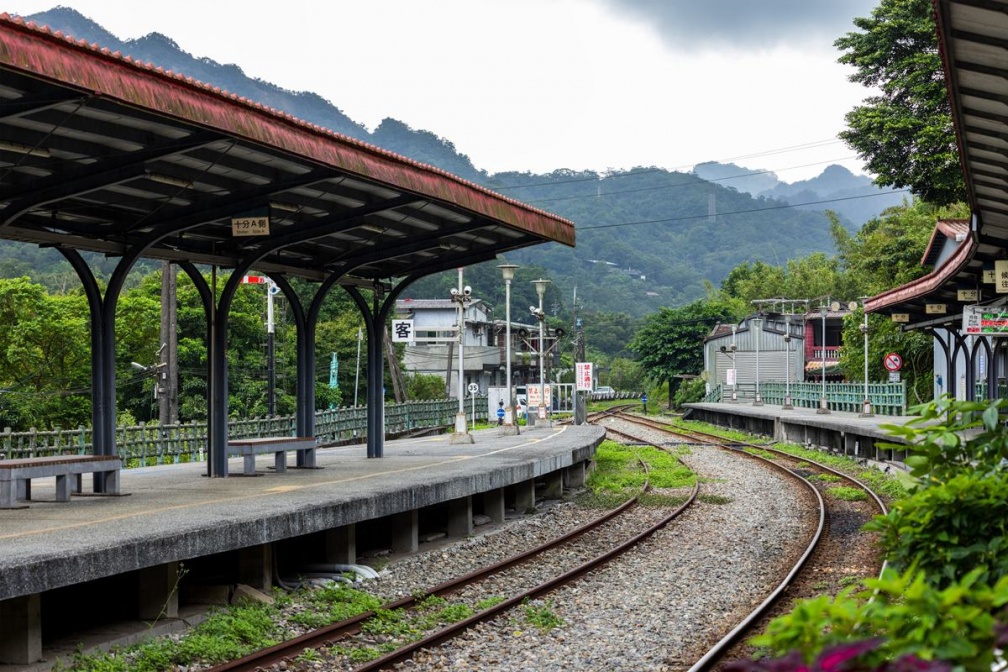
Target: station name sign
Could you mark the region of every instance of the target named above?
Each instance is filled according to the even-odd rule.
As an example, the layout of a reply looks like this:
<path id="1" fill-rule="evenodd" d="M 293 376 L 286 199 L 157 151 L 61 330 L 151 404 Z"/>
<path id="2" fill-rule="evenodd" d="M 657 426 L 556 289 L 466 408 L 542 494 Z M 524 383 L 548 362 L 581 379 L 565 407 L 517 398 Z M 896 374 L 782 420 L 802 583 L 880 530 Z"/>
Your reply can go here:
<path id="1" fill-rule="evenodd" d="M 987 306 L 964 306 L 962 332 L 966 334 L 1001 336 L 1008 336 L 1008 307 L 1002 306 L 993 307 Z"/>
<path id="2" fill-rule="evenodd" d="M 270 221 L 268 216 L 248 216 L 246 217 L 235 217 L 231 219 L 232 233 L 233 237 L 270 235 Z"/>

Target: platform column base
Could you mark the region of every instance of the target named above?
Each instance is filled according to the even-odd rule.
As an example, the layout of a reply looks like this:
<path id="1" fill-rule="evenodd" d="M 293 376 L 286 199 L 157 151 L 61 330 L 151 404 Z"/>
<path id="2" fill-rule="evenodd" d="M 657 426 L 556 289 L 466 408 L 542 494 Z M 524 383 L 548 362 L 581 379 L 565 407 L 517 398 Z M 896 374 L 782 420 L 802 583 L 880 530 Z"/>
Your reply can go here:
<path id="1" fill-rule="evenodd" d="M 41 603 L 39 594 L 31 594 L 0 601 L 0 663 L 18 665 L 26 665 L 40 661 L 42 657 Z"/>

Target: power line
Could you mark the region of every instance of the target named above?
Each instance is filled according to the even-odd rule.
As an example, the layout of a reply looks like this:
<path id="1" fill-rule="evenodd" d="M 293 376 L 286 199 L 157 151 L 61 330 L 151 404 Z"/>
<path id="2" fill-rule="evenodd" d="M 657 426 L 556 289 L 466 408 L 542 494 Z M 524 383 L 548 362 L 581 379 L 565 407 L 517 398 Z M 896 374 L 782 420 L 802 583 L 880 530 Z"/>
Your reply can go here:
<path id="1" fill-rule="evenodd" d="M 787 204 L 742 210 L 723 212 L 717 212 L 718 216 L 744 214 L 825 204 L 880 196 L 897 193 L 909 193 L 909 188 L 874 194 L 839 198 L 792 204 Z M 662 219 L 587 226 L 579 226 L 578 230 L 586 230 L 614 228 L 644 224 L 656 224 L 701 219 L 705 219 L 710 215 L 702 214 Z"/>

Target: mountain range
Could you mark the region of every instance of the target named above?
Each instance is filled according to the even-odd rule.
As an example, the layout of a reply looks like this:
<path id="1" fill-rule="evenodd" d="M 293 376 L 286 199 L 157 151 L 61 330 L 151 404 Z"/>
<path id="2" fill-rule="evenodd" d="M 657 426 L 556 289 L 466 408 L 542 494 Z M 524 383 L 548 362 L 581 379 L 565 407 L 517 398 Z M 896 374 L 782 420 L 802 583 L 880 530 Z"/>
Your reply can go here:
<path id="1" fill-rule="evenodd" d="M 510 253 L 507 261 L 540 267 L 553 281 L 559 296 L 569 296 L 576 286 L 579 303 L 589 310 L 622 313 L 638 318 L 663 306 L 680 305 L 703 296 L 708 282 L 716 285 L 739 263 L 758 260 L 778 265 L 816 251 L 834 252 L 825 208 L 833 209 L 851 231 L 905 197 L 902 193 L 881 190 L 866 176 L 857 176 L 841 166 L 829 166 L 818 177 L 788 185 L 772 173 L 723 163 L 701 163 L 688 173 L 647 166 L 603 173 L 559 169 L 547 174 L 510 172 L 490 174 L 477 168 L 469 157 L 458 152 L 451 141 L 387 117 L 372 132 L 348 117 L 335 104 L 312 92 L 289 90 L 245 75 L 239 66 L 197 57 L 182 50 L 171 38 L 155 32 L 135 40 L 122 40 L 74 9 L 59 7 L 23 18 L 49 28 L 199 80 L 324 127 L 442 169 L 529 204 L 571 219 L 577 225 L 577 248 L 547 244 Z M 417 296 L 436 291 L 437 278 L 410 289 Z M 492 300 L 499 288 L 488 288 L 482 292 Z"/>

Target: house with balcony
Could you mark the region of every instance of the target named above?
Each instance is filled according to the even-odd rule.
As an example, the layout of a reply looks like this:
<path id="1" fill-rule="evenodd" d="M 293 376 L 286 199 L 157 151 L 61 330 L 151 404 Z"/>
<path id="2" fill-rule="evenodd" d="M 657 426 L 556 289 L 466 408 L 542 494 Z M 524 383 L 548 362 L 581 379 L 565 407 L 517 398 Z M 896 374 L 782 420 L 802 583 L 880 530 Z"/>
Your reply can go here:
<path id="1" fill-rule="evenodd" d="M 413 320 L 413 342 L 406 345 L 402 370 L 409 374 L 435 375 L 445 380 L 446 397 L 458 397 L 458 355 L 459 349 L 458 304 L 450 299 L 407 299 L 396 300 L 395 318 Z M 476 383 L 483 394 L 490 388 L 506 385 L 506 322 L 494 319 L 492 308 L 479 298 L 466 303 L 463 314 L 463 391 L 471 383 Z M 511 321 L 512 383 L 516 386 L 539 380 L 538 357 L 538 326 Z"/>
<path id="2" fill-rule="evenodd" d="M 839 366 L 842 344 L 843 320 L 850 312 L 849 306 L 835 304 L 831 307 L 827 306 L 804 314 L 804 380 L 808 382 L 822 382 L 824 374 L 826 382 L 842 382 L 844 378 Z"/>

